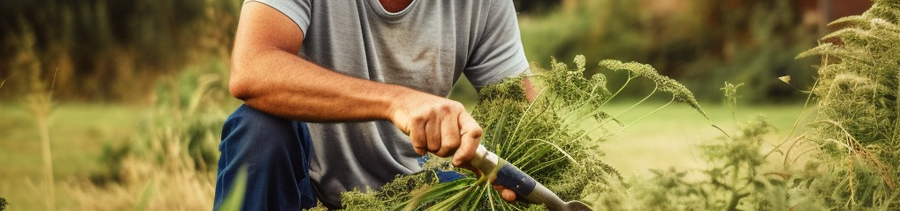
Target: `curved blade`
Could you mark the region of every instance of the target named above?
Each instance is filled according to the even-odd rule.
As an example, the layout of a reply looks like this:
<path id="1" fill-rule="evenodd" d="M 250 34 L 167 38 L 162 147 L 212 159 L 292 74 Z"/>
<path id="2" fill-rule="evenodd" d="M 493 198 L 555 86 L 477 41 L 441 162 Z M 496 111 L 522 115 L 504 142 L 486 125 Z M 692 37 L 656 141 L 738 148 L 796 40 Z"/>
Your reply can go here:
<path id="1" fill-rule="evenodd" d="M 566 203 L 561 211 L 593 211 L 592 209 L 585 204 L 579 201 L 570 201 Z"/>

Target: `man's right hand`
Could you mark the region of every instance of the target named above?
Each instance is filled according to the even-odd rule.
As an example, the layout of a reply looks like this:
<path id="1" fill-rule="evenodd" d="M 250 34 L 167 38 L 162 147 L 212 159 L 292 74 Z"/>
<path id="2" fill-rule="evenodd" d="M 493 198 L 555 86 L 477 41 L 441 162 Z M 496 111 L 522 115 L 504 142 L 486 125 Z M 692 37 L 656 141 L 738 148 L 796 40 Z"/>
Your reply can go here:
<path id="1" fill-rule="evenodd" d="M 453 156 L 452 164 L 458 166 L 467 162 L 475 155 L 475 151 L 480 142 L 483 130 L 459 102 L 425 93 L 418 92 L 398 99 L 391 107 L 393 123 L 404 132 L 410 135 L 411 143 L 418 154 L 423 155 L 429 152 L 441 157 Z"/>

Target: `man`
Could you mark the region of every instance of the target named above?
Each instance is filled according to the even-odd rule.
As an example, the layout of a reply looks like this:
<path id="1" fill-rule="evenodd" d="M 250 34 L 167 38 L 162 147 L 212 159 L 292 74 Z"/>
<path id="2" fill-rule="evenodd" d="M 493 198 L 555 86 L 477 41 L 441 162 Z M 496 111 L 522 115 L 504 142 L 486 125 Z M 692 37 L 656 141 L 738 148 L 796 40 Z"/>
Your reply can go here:
<path id="1" fill-rule="evenodd" d="M 230 92 L 245 103 L 228 118 L 223 129 L 215 203 L 217 209 L 231 188 L 235 176 L 240 166 L 247 166 L 249 175 L 243 210 L 294 210 L 315 206 L 317 198 L 329 208 L 340 208 L 340 192 L 356 189 L 378 188 L 399 174 L 409 174 L 421 170 L 416 160 L 428 152 L 443 157 L 453 156 L 452 165 L 464 166 L 473 155 L 483 131 L 460 103 L 444 98 L 460 75 L 465 74 L 476 88 L 529 72 L 522 47 L 512 0 L 339 0 L 324 1 L 306 0 L 256 0 L 245 2 L 242 9 L 233 50 L 230 83 Z M 508 200 L 513 201 L 516 194 L 505 188 L 501 193 Z M 530 82 L 524 81 L 530 92 Z"/>

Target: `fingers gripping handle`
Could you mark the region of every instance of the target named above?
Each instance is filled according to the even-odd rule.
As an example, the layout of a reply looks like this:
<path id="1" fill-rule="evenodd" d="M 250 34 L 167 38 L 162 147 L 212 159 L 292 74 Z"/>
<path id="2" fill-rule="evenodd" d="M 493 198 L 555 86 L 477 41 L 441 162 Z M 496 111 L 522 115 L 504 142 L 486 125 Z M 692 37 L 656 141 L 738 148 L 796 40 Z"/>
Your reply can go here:
<path id="1" fill-rule="evenodd" d="M 535 180 L 519 169 L 512 165 L 508 163 L 503 163 L 503 165 L 497 173 L 497 177 L 494 184 L 501 185 L 507 188 L 513 190 L 517 194 L 517 198 L 522 199 L 526 199 L 527 195 L 528 197 L 534 189 L 537 183 Z"/>
<path id="2" fill-rule="evenodd" d="M 525 199 L 534 190 L 537 183 L 534 179 L 516 167 L 502 160 L 495 154 L 487 150 L 484 146 L 480 145 L 476 151 L 476 157 L 473 161 L 473 165 L 483 172 L 487 173 L 496 171 L 496 179 L 493 184 L 499 185 L 512 190 L 516 193 L 518 199 Z M 498 170 L 496 165 L 500 165 Z"/>
<path id="3" fill-rule="evenodd" d="M 512 190 L 516 193 L 517 199 L 531 203 L 543 204 L 547 206 L 549 210 L 565 210 L 566 202 L 562 201 L 557 195 L 547 188 L 542 185 L 519 169 L 501 159 L 495 154 L 486 150 L 482 144 L 476 150 L 476 156 L 470 161 L 473 166 L 484 173 L 489 174 L 496 172 L 496 178 L 493 183 Z"/>

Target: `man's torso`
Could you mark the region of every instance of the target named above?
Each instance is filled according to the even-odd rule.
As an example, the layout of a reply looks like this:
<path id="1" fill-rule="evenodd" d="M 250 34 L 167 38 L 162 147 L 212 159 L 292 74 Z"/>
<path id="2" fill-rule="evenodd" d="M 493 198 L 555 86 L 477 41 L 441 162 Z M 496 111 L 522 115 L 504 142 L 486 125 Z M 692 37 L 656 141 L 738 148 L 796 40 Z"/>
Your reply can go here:
<path id="1" fill-rule="evenodd" d="M 299 55 L 323 67 L 353 77 L 403 86 L 440 96 L 446 96 L 455 82 L 464 71 L 468 74 L 472 64 L 470 58 L 482 43 L 483 32 L 487 27 L 492 3 L 512 4 L 506 1 L 465 1 L 453 0 L 431 1 L 414 0 L 406 9 L 396 13 L 387 12 L 376 0 L 318 1 L 291 0 L 308 7 L 308 24 L 304 31 L 305 37 Z M 419 156 L 410 145 L 409 138 L 387 120 L 348 123 L 308 123 L 313 141 L 313 156 L 310 166 L 310 175 L 317 194 L 324 204 L 340 205 L 340 192 L 355 189 L 377 188 L 390 181 L 398 174 L 408 174 L 421 170 L 416 160 Z M 473 78 L 483 84 L 501 77 L 506 77 L 522 73 L 528 67 L 521 52 L 509 52 L 523 61 L 510 70 L 497 70 L 499 76 L 487 76 Z M 293 20 L 303 27 L 303 21 Z M 285 0 L 260 1 L 266 3 Z M 284 13 L 286 9 L 275 7 Z"/>

